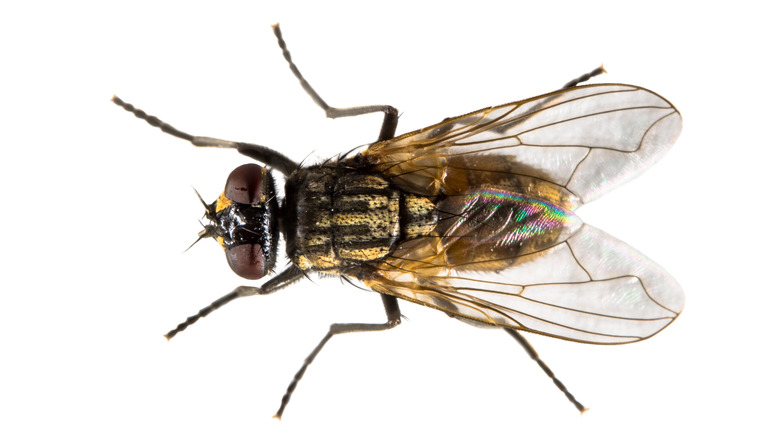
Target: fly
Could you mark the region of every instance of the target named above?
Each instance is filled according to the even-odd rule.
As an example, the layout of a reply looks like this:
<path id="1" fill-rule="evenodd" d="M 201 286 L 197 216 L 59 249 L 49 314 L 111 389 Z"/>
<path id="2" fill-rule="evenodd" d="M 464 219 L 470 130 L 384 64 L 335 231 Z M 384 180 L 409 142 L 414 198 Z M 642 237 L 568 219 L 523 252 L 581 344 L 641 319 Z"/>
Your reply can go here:
<path id="1" fill-rule="evenodd" d="M 600 67 L 564 85 L 562 89 L 537 97 L 476 111 L 397 137 L 398 110 L 388 105 L 336 108 L 329 106 L 305 80 L 291 58 L 277 24 L 272 27 L 290 69 L 313 100 L 331 119 L 381 112 L 384 116 L 378 140 L 361 151 L 305 167 L 266 146 L 189 135 L 115 97 L 113 102 L 164 132 L 201 147 L 231 148 L 263 164 L 245 164 L 229 174 L 224 191 L 214 203 L 205 204 L 207 223 L 198 238 L 214 238 L 223 247 L 229 265 L 238 276 L 253 280 L 265 277 L 275 266 L 280 234 L 284 237 L 289 265 L 259 287 L 241 286 L 206 307 L 166 334 L 169 340 L 201 318 L 236 298 L 277 292 L 311 273 L 330 274 L 361 282 L 380 295 L 387 315 L 387 322 L 333 324 L 293 378 L 275 416 L 280 418 L 306 369 L 334 334 L 389 330 L 401 322 L 398 298 L 429 307 L 478 326 L 501 328 L 518 341 L 579 411 L 586 410 L 543 362 L 519 330 L 591 344 L 625 344 L 650 338 L 675 320 L 682 310 L 685 298 L 679 285 L 665 270 L 623 242 L 581 221 L 573 211 L 648 168 L 670 149 L 682 129 L 682 118 L 673 105 L 658 94 L 637 86 L 614 84 L 578 85 L 606 71 Z M 271 174 L 274 170 L 285 177 L 284 197 L 281 201 Z"/>

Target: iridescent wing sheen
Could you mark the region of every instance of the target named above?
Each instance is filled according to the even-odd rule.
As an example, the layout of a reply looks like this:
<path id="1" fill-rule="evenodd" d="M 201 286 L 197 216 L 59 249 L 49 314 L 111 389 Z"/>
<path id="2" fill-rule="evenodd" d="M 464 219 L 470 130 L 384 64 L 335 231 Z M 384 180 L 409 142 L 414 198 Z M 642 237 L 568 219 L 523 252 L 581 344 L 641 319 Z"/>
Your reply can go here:
<path id="1" fill-rule="evenodd" d="M 516 179 L 533 178 L 559 187 L 564 196 L 560 205 L 573 209 L 600 196 L 620 183 L 633 177 L 662 157 L 669 149 L 681 131 L 682 118 L 672 104 L 657 94 L 637 86 L 605 84 L 570 88 L 526 100 L 489 108 L 446 120 L 438 124 L 372 145 L 363 152 L 363 157 L 406 189 L 418 193 L 436 194 L 457 192 L 474 182 L 474 174 L 501 172 Z M 470 160 L 476 156 L 492 155 L 497 162 L 512 157 L 512 163 L 504 162 L 500 168 L 475 168 Z"/>
<path id="2" fill-rule="evenodd" d="M 635 342 L 652 336 L 677 318 L 684 304 L 683 292 L 674 279 L 659 266 L 624 243 L 595 228 L 582 224 L 572 211 L 647 168 L 665 154 L 681 131 L 681 117 L 672 104 L 651 91 L 630 85 L 594 85 L 562 90 L 535 98 L 477 111 L 383 142 L 374 143 L 359 157 L 408 192 L 435 197 L 441 217 L 435 231 L 426 236 L 406 241 L 372 269 L 359 276 L 371 289 L 444 311 L 454 317 L 484 325 L 509 327 L 580 342 L 607 344 Z"/>
<path id="3" fill-rule="evenodd" d="M 676 281 L 658 265 L 624 243 L 593 227 L 583 225 L 566 239 L 543 250 L 506 260 L 506 268 L 491 270 L 465 261 L 449 263 L 429 250 L 427 260 L 422 260 L 419 247 L 436 244 L 436 238 L 422 239 L 385 260 L 370 274 L 362 279 L 374 290 L 437 309 L 460 319 L 477 323 L 523 330 L 574 341 L 599 344 L 615 344 L 635 342 L 652 336 L 672 322 L 681 312 L 684 302 L 682 290 Z"/>

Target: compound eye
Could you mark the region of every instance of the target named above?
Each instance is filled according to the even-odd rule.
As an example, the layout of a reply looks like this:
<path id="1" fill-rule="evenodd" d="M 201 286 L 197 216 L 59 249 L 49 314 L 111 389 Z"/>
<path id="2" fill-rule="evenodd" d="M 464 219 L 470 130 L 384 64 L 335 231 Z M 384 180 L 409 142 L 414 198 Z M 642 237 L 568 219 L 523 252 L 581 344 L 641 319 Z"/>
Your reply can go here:
<path id="1" fill-rule="evenodd" d="M 232 201 L 238 203 L 254 205 L 258 205 L 264 201 L 266 178 L 267 172 L 263 167 L 255 164 L 247 164 L 238 167 L 231 172 L 227 179 L 225 190 L 225 196 Z"/>
<path id="2" fill-rule="evenodd" d="M 260 279 L 267 274 L 265 255 L 260 244 L 243 244 L 225 250 L 227 261 L 232 270 L 238 275 L 244 278 L 252 280 Z"/>

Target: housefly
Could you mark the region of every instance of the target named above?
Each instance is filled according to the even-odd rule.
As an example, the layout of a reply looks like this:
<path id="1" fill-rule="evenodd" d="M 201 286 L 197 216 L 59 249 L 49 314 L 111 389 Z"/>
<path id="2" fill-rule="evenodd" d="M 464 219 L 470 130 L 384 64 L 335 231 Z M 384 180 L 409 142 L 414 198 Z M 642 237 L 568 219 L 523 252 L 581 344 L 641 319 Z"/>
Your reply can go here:
<path id="1" fill-rule="evenodd" d="M 290 383 L 276 416 L 280 418 L 302 376 L 327 341 L 337 334 L 388 330 L 401 322 L 398 298 L 429 307 L 478 326 L 501 328 L 515 338 L 577 408 L 585 410 L 518 332 L 525 331 L 577 342 L 597 344 L 624 344 L 650 338 L 675 320 L 683 308 L 684 296 L 679 285 L 664 269 L 618 239 L 582 222 L 573 211 L 648 168 L 669 150 L 682 129 L 682 117 L 670 102 L 653 92 L 637 86 L 615 84 L 577 85 L 605 71 L 601 67 L 564 85 L 562 89 L 541 96 L 475 111 L 404 135 L 395 136 L 399 111 L 388 105 L 339 108 L 330 107 L 305 80 L 291 58 L 277 24 L 272 27 L 286 61 L 303 88 L 331 119 L 380 112 L 385 115 L 377 141 L 360 150 L 306 168 L 275 150 L 261 145 L 189 135 L 115 97 L 113 102 L 159 129 L 201 147 L 231 148 L 261 163 L 238 166 L 228 177 L 224 192 L 212 204 L 205 204 L 207 223 L 198 238 L 215 238 L 224 249 L 229 265 L 238 276 L 256 281 L 274 270 L 280 235 L 284 238 L 289 265 L 259 287 L 241 286 L 198 312 L 165 335 L 169 339 L 226 303 L 240 297 L 271 294 L 312 273 L 330 274 L 361 283 L 380 294 L 387 316 L 387 322 L 333 324 Z M 280 200 L 271 171 L 284 176 L 284 197 Z"/>

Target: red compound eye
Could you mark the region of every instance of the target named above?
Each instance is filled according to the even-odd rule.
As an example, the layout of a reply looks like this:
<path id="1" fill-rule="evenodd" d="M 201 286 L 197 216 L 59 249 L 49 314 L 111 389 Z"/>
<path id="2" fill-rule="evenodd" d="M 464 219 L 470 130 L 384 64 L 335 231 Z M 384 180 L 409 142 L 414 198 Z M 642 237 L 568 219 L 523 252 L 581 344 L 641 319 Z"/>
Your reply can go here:
<path id="1" fill-rule="evenodd" d="M 225 190 L 225 196 L 232 201 L 238 203 L 254 205 L 260 204 L 263 200 L 264 190 L 266 183 L 267 171 L 261 166 L 254 164 L 247 164 L 238 167 L 231 172 L 227 179 Z"/>
<path id="2" fill-rule="evenodd" d="M 267 274 L 266 263 L 265 257 L 262 249 L 262 245 L 258 244 L 244 244 L 225 250 L 228 263 L 232 270 L 238 275 L 244 278 L 252 280 L 260 279 Z"/>

